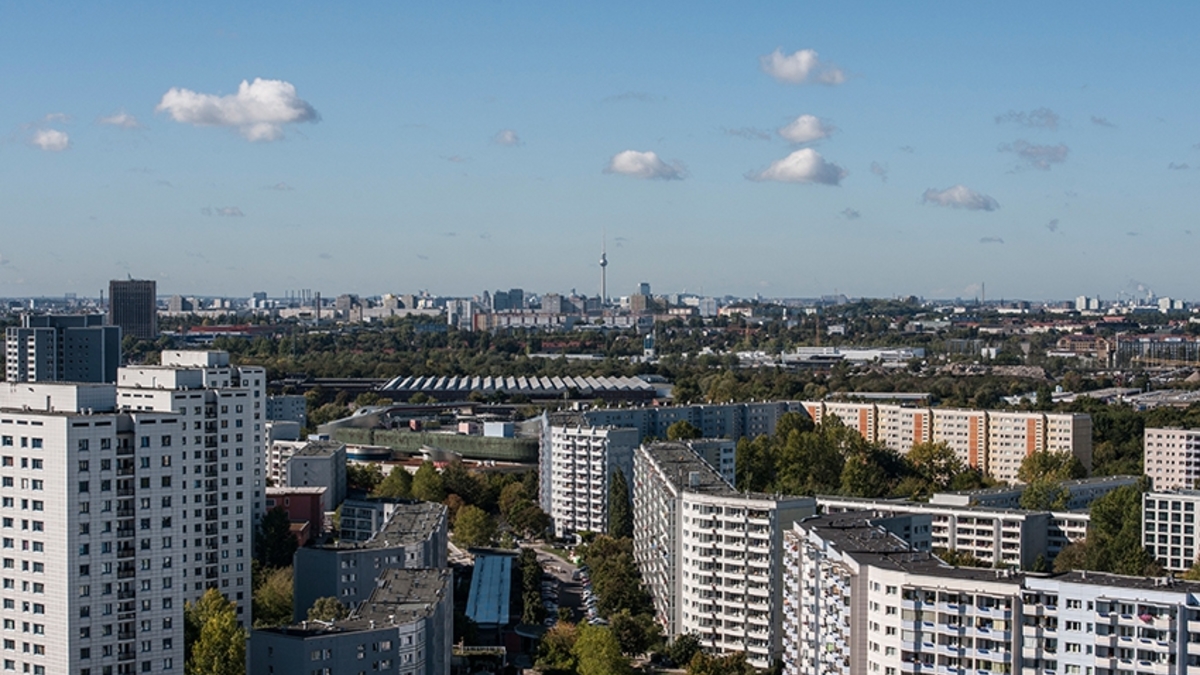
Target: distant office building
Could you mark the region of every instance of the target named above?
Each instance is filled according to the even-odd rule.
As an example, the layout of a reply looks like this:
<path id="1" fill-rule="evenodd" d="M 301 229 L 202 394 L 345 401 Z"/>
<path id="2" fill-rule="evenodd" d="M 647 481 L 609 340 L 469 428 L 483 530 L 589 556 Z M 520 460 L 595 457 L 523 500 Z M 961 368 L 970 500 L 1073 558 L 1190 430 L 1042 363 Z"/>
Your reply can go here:
<path id="1" fill-rule="evenodd" d="M 1192 489 L 1200 486 L 1200 429 L 1164 428 L 1145 428 L 1144 433 L 1144 472 L 1152 480 L 1152 488 L 1157 491 Z"/>
<path id="2" fill-rule="evenodd" d="M 344 604 L 352 606 L 368 598 L 383 570 L 397 568 L 413 569 L 445 567 L 447 562 L 447 510 L 444 505 L 426 502 L 416 502 L 399 506 L 381 531 L 366 542 L 339 541 L 335 543 L 298 549 L 294 558 L 294 616 L 296 621 L 302 620 L 317 598 L 336 597 Z"/>
<path id="3" fill-rule="evenodd" d="M 651 296 L 651 285 L 647 282 L 640 282 L 638 288 L 638 294 L 645 296 Z"/>
<path id="4" fill-rule="evenodd" d="M 290 421 L 298 423 L 301 428 L 307 426 L 307 399 L 301 395 L 273 395 L 266 398 L 266 419 L 272 421 Z"/>
<path id="5" fill-rule="evenodd" d="M 119 326 L 123 334 L 141 339 L 154 339 L 158 336 L 156 280 L 134 280 L 111 280 L 109 287 L 109 324 Z"/>
<path id="6" fill-rule="evenodd" d="M 298 620 L 295 625 L 252 631 L 249 652 L 249 672 L 258 675 L 296 675 L 314 673 L 322 675 L 359 675 L 366 672 L 393 673 L 404 675 L 449 675 L 453 640 L 453 577 L 450 569 L 386 569 L 380 576 L 377 584 L 372 584 L 369 596 L 356 605 L 348 618 L 331 622 Z"/>
<path id="7" fill-rule="evenodd" d="M 194 303 L 190 300 L 179 295 L 173 295 L 168 301 L 167 311 L 173 314 L 194 311 Z"/>
<path id="8" fill-rule="evenodd" d="M 521 310 L 526 308 L 525 297 L 523 289 L 515 288 L 508 291 L 498 290 L 491 296 L 492 307 L 493 311 L 504 311 Z"/>
<path id="9" fill-rule="evenodd" d="M 767 668 L 781 655 L 784 640 L 782 592 L 783 533 L 795 522 L 815 514 L 816 504 L 812 498 L 739 493 L 697 454 L 681 443 L 657 443 L 640 446 L 635 454 L 633 483 L 634 555 L 654 602 L 657 618 L 668 636 L 695 633 L 704 648 L 717 652 L 745 652 L 749 662 L 757 668 Z"/>
<path id="10" fill-rule="evenodd" d="M 6 358 L 6 379 L 10 382 L 34 381 L 101 382 L 114 383 L 121 359 L 121 329 L 117 326 L 105 325 L 105 316 L 100 314 L 82 315 L 22 315 L 22 327 L 7 327 L 5 344 Z"/>

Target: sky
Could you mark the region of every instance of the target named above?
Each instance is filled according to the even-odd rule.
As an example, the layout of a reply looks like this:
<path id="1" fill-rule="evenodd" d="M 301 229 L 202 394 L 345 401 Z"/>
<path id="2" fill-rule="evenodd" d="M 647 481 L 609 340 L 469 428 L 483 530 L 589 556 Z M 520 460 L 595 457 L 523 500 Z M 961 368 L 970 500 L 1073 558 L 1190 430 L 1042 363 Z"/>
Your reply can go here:
<path id="1" fill-rule="evenodd" d="M 111 278 L 157 278 L 160 294 L 244 296 L 309 288 L 327 295 L 429 292 L 463 297 L 501 288 L 598 295 L 601 247 L 607 247 L 609 295 L 624 295 L 647 281 L 655 292 L 808 297 L 835 293 L 867 297 L 970 297 L 1044 299 L 1146 295 L 1200 299 L 1194 267 L 1200 175 L 1199 3 L 1129 3 L 657 2 L 256 3 L 12 2 L 0 3 L 0 297 L 99 293 Z"/>

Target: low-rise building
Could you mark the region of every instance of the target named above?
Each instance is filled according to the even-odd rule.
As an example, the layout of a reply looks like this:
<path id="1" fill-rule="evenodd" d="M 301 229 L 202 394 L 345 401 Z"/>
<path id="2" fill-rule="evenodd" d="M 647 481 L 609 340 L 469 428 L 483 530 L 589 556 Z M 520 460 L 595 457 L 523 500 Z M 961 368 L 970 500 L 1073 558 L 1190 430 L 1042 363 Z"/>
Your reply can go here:
<path id="1" fill-rule="evenodd" d="M 449 569 L 387 569 L 382 571 L 369 596 L 355 607 L 348 618 L 334 621 L 315 621 L 299 620 L 292 626 L 254 630 L 251 635 L 249 654 L 249 672 L 259 675 L 293 675 L 313 673 L 324 675 L 358 675 L 365 672 L 383 672 L 404 675 L 449 675 L 453 637 L 453 593 L 452 574 Z"/>
<path id="2" fill-rule="evenodd" d="M 333 511 L 345 498 L 347 481 L 346 476 L 346 447 L 344 443 L 328 441 L 277 441 L 268 445 L 266 463 L 267 476 L 275 487 L 324 487 L 323 508 L 327 511 Z"/>
<path id="3" fill-rule="evenodd" d="M 266 492 L 266 502 L 265 507 L 267 511 L 277 508 L 284 510 L 293 526 L 293 532 L 297 533 L 297 539 L 300 546 L 304 546 L 310 538 L 320 534 L 325 528 L 323 498 L 326 487 L 314 487 L 293 488 L 285 487 L 267 487 Z M 296 527 L 303 524 L 307 527 Z"/>
<path id="4" fill-rule="evenodd" d="M 384 528 L 369 540 L 362 542 L 339 541 L 335 543 L 299 548 L 294 556 L 294 617 L 299 622 L 318 598 L 336 596 L 343 604 L 352 605 L 368 598 L 382 570 L 395 568 L 412 569 L 445 567 L 447 559 L 447 510 L 445 505 L 427 502 L 417 502 L 397 506 Z"/>

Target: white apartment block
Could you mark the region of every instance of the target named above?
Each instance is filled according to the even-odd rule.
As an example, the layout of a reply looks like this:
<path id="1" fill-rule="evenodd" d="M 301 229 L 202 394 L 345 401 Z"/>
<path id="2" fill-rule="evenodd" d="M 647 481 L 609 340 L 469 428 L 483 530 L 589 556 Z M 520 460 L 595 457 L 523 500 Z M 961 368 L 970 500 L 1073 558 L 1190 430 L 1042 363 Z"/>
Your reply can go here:
<path id="1" fill-rule="evenodd" d="M 1200 429 L 1195 430 L 1178 428 L 1145 428 L 1144 433 L 1144 472 L 1152 480 L 1152 489 L 1156 491 L 1192 489 L 1200 486 Z"/>
<path id="2" fill-rule="evenodd" d="M 0 619 L 3 623 L 0 665 L 5 672 L 83 675 L 146 672 L 183 672 L 183 524 L 178 515 L 181 418 L 172 412 L 118 412 L 113 384 L 55 384 L 11 383 L 0 386 Z"/>
<path id="3" fill-rule="evenodd" d="M 1142 514 L 1143 542 L 1146 548 L 1167 571 L 1178 572 L 1186 571 L 1196 564 L 1200 549 L 1196 531 L 1196 517 L 1200 509 L 1200 491 L 1181 490 L 1172 492 L 1148 492 L 1143 495 Z"/>
<path id="4" fill-rule="evenodd" d="M 658 443 L 640 446 L 634 458 L 634 555 L 654 601 L 657 617 L 669 637 L 689 632 L 698 636 L 705 648 L 719 652 L 746 652 L 749 662 L 760 669 L 769 666 L 782 649 L 782 579 L 781 570 L 783 533 L 794 522 L 816 512 L 813 498 L 772 496 L 737 492 L 711 466 L 683 443 Z"/>
<path id="5" fill-rule="evenodd" d="M 932 517 L 931 545 L 935 549 L 945 549 L 969 554 L 988 564 L 1028 569 L 1036 563 L 1039 553 L 1048 563 L 1069 543 L 1085 538 L 1089 517 L 1086 511 L 1048 512 L 977 506 L 958 506 L 942 504 L 835 496 L 817 496 L 817 502 L 823 512 L 832 514 L 862 511 L 891 514 L 927 514 Z"/>
<path id="6" fill-rule="evenodd" d="M 561 426 L 553 424 L 544 429 L 540 455 L 539 470 L 541 481 L 540 505 L 552 519 L 557 536 L 586 531 L 603 532 L 607 530 L 609 484 L 613 471 L 621 471 L 631 485 L 633 453 L 641 438 L 637 429 L 582 426 Z"/>
<path id="7" fill-rule="evenodd" d="M 1169 675 L 1200 672 L 1200 583 L 1080 572 L 1055 575 L 1031 575 L 993 570 L 948 567 L 928 554 L 906 551 L 902 541 L 862 517 L 848 515 L 817 518 L 799 523 L 788 536 L 785 671 L 788 675 L 839 673 L 923 673 L 1120 675 L 1138 673 Z"/>
<path id="8" fill-rule="evenodd" d="M 133 412 L 149 411 L 174 413 L 181 421 L 174 471 L 179 482 L 172 492 L 176 502 L 177 556 L 180 585 L 175 588 L 176 602 L 198 600 L 208 588 L 216 588 L 236 603 L 239 621 L 248 628 L 251 624 L 251 568 L 254 528 L 265 503 L 262 469 L 262 431 L 266 376 L 264 368 L 230 366 L 228 353 L 217 351 L 166 351 L 162 352 L 160 365 L 121 368 L 118 372 L 117 401 L 122 410 Z"/>
<path id="9" fill-rule="evenodd" d="M 1040 451 L 1071 452 L 1090 470 L 1092 459 L 1092 428 L 1090 415 L 1071 413 L 1018 412 L 908 407 L 870 403 L 806 401 L 802 405 L 817 424 L 830 416 L 836 417 L 845 425 L 856 430 L 868 441 L 880 443 L 898 452 L 906 453 L 918 442 L 946 442 L 964 464 L 976 468 L 1001 481 L 1015 483 L 1021 463 L 1027 455 Z"/>

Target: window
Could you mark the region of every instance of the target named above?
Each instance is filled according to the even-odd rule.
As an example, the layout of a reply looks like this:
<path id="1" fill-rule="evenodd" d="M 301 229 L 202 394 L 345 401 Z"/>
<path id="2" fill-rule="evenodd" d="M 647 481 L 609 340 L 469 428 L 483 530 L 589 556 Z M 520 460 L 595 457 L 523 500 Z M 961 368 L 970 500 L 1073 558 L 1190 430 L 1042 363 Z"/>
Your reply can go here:
<path id="1" fill-rule="evenodd" d="M 89 481 L 80 481 L 78 485 L 79 493 L 89 493 Z M 11 478 L 4 478 L 5 481 L 11 482 Z M 9 487 L 12 485 L 10 484 L 4 486 Z"/>

